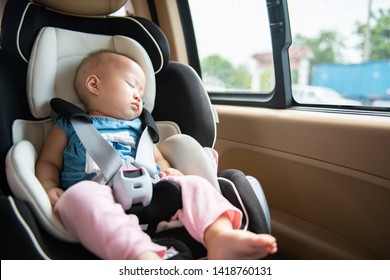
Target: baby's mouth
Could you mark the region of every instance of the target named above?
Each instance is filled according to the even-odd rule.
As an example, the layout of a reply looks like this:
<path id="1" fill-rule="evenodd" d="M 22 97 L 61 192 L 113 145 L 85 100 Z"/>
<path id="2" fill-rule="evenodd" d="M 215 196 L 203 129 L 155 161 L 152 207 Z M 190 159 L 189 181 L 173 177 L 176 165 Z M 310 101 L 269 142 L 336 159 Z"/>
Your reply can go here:
<path id="1" fill-rule="evenodd" d="M 137 110 L 137 112 L 140 108 L 140 104 L 138 102 L 134 102 L 130 104 L 133 106 L 131 107 L 135 107 Z"/>

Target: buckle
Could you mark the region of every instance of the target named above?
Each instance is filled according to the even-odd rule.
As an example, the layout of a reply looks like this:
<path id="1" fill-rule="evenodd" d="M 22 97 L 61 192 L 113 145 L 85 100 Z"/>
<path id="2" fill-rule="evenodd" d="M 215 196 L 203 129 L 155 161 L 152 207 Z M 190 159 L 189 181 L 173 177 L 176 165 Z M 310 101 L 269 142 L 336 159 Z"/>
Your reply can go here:
<path id="1" fill-rule="evenodd" d="M 120 169 L 115 175 L 113 181 L 113 188 L 114 196 L 117 202 L 121 204 L 124 210 L 127 210 L 131 208 L 133 204 L 142 204 L 142 206 L 147 206 L 151 202 L 153 190 L 153 185 L 149 174 L 145 168 L 141 167 L 142 168 L 130 169 Z"/>

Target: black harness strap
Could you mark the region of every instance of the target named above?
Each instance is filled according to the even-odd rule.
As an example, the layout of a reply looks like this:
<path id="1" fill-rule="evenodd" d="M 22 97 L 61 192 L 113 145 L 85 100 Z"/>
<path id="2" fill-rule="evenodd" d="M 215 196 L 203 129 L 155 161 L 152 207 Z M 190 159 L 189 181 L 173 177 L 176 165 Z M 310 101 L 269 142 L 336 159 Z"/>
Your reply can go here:
<path id="1" fill-rule="evenodd" d="M 143 130 L 144 129 L 147 127 L 149 128 L 149 132 L 153 141 L 153 143 L 157 143 L 159 140 L 159 133 L 157 125 L 150 112 L 144 108 L 140 116 L 143 126 Z"/>

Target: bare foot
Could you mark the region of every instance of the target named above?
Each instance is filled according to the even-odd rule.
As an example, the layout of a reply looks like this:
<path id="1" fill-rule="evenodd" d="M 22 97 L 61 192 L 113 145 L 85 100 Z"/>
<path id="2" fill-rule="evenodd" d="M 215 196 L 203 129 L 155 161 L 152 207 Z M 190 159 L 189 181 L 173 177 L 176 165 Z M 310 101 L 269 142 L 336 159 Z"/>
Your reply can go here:
<path id="1" fill-rule="evenodd" d="M 218 220 L 205 231 L 205 242 L 208 253 L 208 259 L 259 259 L 271 254 L 276 253 L 277 249 L 276 239 L 272 236 L 267 234 L 256 234 L 252 232 L 237 229 L 233 229 L 229 220 L 222 215 Z M 231 225 L 226 225 L 226 222 Z"/>

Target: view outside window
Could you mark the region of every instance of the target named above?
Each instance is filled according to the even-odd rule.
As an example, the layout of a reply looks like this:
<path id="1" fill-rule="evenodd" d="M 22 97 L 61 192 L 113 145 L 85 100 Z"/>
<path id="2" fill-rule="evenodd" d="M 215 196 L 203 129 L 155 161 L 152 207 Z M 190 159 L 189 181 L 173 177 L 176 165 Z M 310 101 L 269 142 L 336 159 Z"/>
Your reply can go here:
<path id="1" fill-rule="evenodd" d="M 262 93 L 269 93 L 274 87 L 275 82 L 272 55 L 272 49 L 266 2 L 265 0 L 189 0 L 201 66 L 203 82 L 209 92 Z"/>
<path id="2" fill-rule="evenodd" d="M 288 2 L 293 43 L 290 49 L 290 61 L 293 86 L 293 97 L 298 103 L 344 105 L 356 105 L 382 107 L 390 108 L 390 0 L 382 0 L 290 0 Z"/>

